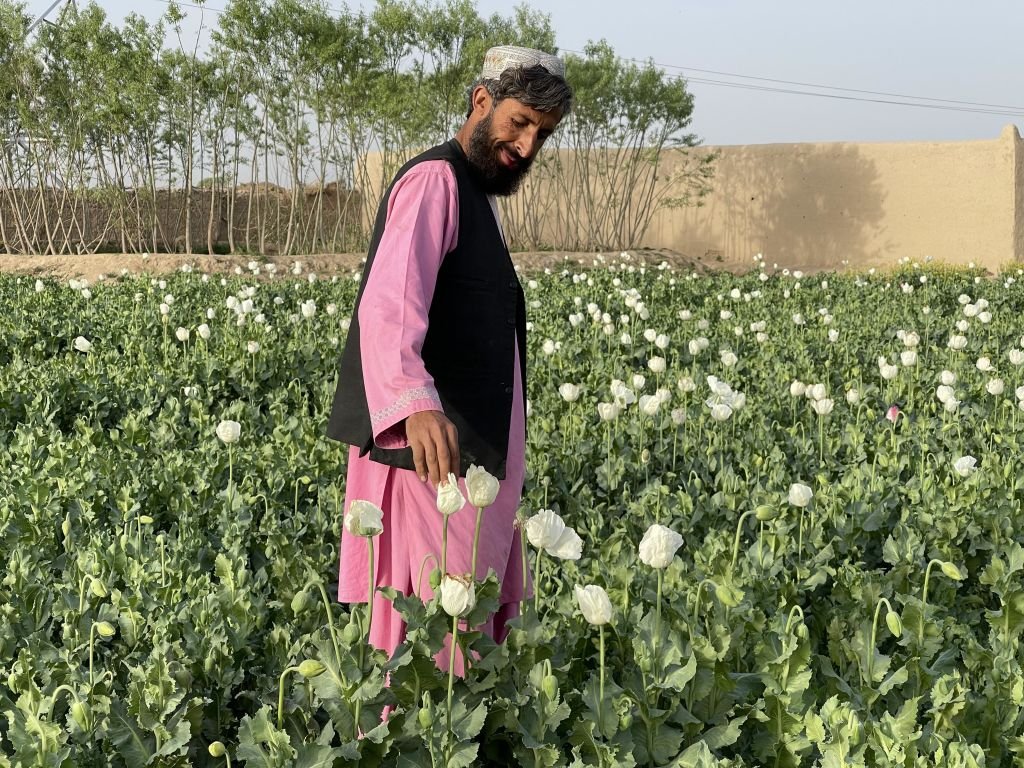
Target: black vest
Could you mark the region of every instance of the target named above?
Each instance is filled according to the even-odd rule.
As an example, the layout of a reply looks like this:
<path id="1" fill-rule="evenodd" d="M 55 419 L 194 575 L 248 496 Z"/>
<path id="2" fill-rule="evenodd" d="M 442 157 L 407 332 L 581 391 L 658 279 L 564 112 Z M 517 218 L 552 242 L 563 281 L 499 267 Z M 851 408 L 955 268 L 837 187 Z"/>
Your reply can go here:
<path id="1" fill-rule="evenodd" d="M 461 477 L 472 463 L 482 467 L 499 479 L 505 478 L 513 389 L 515 343 L 518 339 L 522 376 L 523 401 L 525 405 L 526 323 L 524 295 L 489 202 L 458 142 L 453 139 L 410 160 L 398 173 L 380 204 L 347 339 L 340 359 L 338 381 L 327 431 L 328 437 L 358 447 L 361 456 L 369 453 L 372 460 L 404 469 L 414 469 L 411 449 L 385 450 L 374 444 L 361 367 L 361 330 L 358 323 L 358 307 L 384 228 L 389 198 L 395 183 L 414 165 L 424 161 L 442 159 L 451 164 L 458 187 L 459 223 L 457 247 L 443 258 L 428 316 L 428 328 L 421 352 L 426 369 L 433 378 L 445 414 L 458 429 Z M 374 343 L 372 327 L 363 332 L 370 351 Z"/>

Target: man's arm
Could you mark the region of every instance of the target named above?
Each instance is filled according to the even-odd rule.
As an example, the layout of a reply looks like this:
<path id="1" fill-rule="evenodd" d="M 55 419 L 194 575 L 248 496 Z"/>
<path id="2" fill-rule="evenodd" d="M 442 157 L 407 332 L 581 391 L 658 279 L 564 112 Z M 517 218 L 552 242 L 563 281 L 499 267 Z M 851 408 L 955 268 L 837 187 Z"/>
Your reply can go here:
<path id="1" fill-rule="evenodd" d="M 360 303 L 358 319 L 361 331 L 361 362 L 375 443 L 384 448 L 411 447 L 418 477 L 435 484 L 460 467 L 457 430 L 445 416 L 432 379 L 420 356 L 428 324 L 428 314 L 441 261 L 456 246 L 458 227 L 457 185 L 450 164 L 440 160 L 420 163 L 409 170 L 391 191 L 385 226 Z"/>

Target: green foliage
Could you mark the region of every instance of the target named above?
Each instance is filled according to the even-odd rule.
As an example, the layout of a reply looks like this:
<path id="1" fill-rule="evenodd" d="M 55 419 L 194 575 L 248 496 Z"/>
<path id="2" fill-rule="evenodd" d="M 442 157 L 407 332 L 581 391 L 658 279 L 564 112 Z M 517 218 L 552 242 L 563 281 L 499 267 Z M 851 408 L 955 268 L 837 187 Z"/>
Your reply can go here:
<path id="1" fill-rule="evenodd" d="M 1018 471 L 1021 295 L 1016 282 L 975 283 L 973 273 L 900 269 L 893 275 L 689 275 L 624 261 L 579 274 L 559 273 L 525 280 L 531 313 L 527 509 L 554 508 L 585 540 L 580 561 L 541 560 L 541 608 L 518 617 L 501 645 L 474 629 L 500 603 L 500 585 L 493 576 L 477 586 L 478 607 L 460 636 L 476 656 L 447 709 L 447 677 L 435 667 L 451 623 L 437 603 L 384 590 L 409 628 L 394 656 L 360 649 L 367 612 L 321 599 L 337 567 L 345 452 L 323 437 L 338 352 L 357 286 L 352 276 L 203 279 L 194 273 L 106 280 L 87 287 L 0 276 L 0 428 L 7 437 L 0 447 L 0 539 L 7 566 L 0 590 L 4 765 L 213 765 L 206 747 L 221 740 L 239 765 L 584 765 L 739 766 L 1009 765 L 1023 753 L 1024 677 L 1019 658 L 1024 612 L 1024 539 L 1019 516 L 1024 484 Z M 638 559 L 637 544 L 654 520 L 684 535 L 684 543 L 660 579 Z M 610 594 L 614 615 L 603 636 L 580 619 L 571 594 L 576 584 L 601 584 Z M 823 417 L 789 387 L 794 379 L 821 384 L 834 409 Z M 909 348 L 918 354 L 890 380 L 878 375 L 878 356 L 897 358 Z M 214 430 L 223 417 L 244 425 L 230 456 Z M 940 371 L 956 374 L 954 414 L 935 395 Z M 957 322 L 968 322 L 968 347 L 954 352 L 946 343 Z M 787 501 L 793 482 L 813 488 L 806 508 Z M 710 405 L 728 398 L 736 408 L 724 422 L 712 419 Z M 625 408 L 611 420 L 600 420 L 597 405 L 620 400 Z M 281 673 L 304 663 L 324 670 L 311 679 Z M 966 477 L 953 466 L 965 454 L 980 459 Z M 571 404 L 558 393 L 565 382 L 582 388 Z M 101 621 L 117 631 L 89 645 Z M 893 424 L 884 415 L 894 400 L 904 413 Z M 1006 380 L 1004 395 L 989 393 L 996 375 Z M 73 348 L 79 334 L 93 343 L 87 354 Z M 980 356 L 989 357 L 999 373 L 979 371 Z M 175 340 L 178 325 L 193 330 L 188 343 Z M 310 318 L 297 311 L 309 299 L 318 307 Z M 230 308 L 251 299 L 253 312 Z"/>

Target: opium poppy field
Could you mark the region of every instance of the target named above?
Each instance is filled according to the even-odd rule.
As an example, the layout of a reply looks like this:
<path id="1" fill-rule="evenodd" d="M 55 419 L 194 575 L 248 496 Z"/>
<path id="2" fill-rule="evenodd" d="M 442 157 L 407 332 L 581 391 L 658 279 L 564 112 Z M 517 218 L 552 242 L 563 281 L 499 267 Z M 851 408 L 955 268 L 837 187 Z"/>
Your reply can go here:
<path id="1" fill-rule="evenodd" d="M 408 640 L 391 659 L 366 644 L 367 608 L 334 601 L 341 526 L 371 542 L 381 523 L 369 506 L 343 510 L 346 451 L 323 436 L 338 364 L 359 275 L 314 275 L 296 266 L 252 262 L 241 274 L 112 275 L 89 283 L 0 275 L 0 534 L 6 566 L 0 588 L 0 766 L 677 766 L 684 768 L 756 766 L 1013 766 L 1023 761 L 1024 525 L 1020 450 L 1024 429 L 1024 293 L 1016 268 L 1001 275 L 904 262 L 889 271 L 804 275 L 754 259 L 747 274 L 696 274 L 637 262 L 623 253 L 582 268 L 521 274 L 528 307 L 528 477 L 521 511 L 522 555 L 537 587 L 502 645 L 476 630 L 500 599 L 496 576 L 475 583 L 427 561 L 422 578 L 440 586 L 434 599 L 387 593 L 408 622 Z M 469 504 L 485 526 L 493 478 L 478 476 L 465 497 L 439 492 L 438 517 Z M 463 678 L 440 671 L 434 663 L 452 629 L 470 661 Z"/>

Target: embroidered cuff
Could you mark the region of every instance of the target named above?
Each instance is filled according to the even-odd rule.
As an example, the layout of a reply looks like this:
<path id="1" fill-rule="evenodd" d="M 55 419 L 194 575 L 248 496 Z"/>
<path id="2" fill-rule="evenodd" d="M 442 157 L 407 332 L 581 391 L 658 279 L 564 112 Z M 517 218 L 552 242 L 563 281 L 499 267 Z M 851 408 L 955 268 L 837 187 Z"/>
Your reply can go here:
<path id="1" fill-rule="evenodd" d="M 405 392 L 393 403 L 386 407 L 376 411 L 372 411 L 370 415 L 372 429 L 375 436 L 374 441 L 379 447 L 389 449 L 402 448 L 407 445 L 405 430 L 404 419 L 414 413 L 426 410 L 443 410 L 438 396 L 434 387 L 419 387 Z"/>

